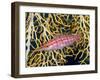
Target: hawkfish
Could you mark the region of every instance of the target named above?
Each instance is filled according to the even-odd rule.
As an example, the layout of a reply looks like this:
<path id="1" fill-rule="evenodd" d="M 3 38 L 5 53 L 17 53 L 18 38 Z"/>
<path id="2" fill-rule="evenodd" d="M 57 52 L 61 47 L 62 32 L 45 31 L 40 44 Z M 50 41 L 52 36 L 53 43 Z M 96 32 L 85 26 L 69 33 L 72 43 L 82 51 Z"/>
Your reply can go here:
<path id="1" fill-rule="evenodd" d="M 40 51 L 49 51 L 54 50 L 63 49 L 65 47 L 73 45 L 73 43 L 78 42 L 81 38 L 82 37 L 78 34 L 68 34 L 70 35 L 66 34 L 60 34 L 56 36 L 52 39 L 51 39 L 47 42 L 43 44 L 38 48 L 33 51 L 33 52 Z"/>

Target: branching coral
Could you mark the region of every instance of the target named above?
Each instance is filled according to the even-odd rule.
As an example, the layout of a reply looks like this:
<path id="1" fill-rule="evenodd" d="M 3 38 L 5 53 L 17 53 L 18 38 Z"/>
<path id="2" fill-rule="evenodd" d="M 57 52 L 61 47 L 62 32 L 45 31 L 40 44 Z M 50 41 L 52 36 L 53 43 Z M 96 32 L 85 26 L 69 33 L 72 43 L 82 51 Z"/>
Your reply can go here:
<path id="1" fill-rule="evenodd" d="M 90 19 L 89 15 L 84 15 L 66 14 L 48 13 L 37 13 L 27 12 L 26 15 L 26 58 L 26 63 L 27 67 L 35 67 L 52 66 L 68 65 L 85 64 L 89 64 L 89 56 L 90 52 L 89 48 L 89 37 L 90 23 Z M 65 47 L 61 50 L 45 51 L 38 51 L 33 53 L 34 50 L 40 47 L 40 45 L 44 43 L 49 41 L 51 39 L 57 34 L 65 34 L 63 33 L 72 34 L 81 34 L 81 36 L 82 36 L 80 41 L 75 43 L 71 46 L 67 47 Z"/>

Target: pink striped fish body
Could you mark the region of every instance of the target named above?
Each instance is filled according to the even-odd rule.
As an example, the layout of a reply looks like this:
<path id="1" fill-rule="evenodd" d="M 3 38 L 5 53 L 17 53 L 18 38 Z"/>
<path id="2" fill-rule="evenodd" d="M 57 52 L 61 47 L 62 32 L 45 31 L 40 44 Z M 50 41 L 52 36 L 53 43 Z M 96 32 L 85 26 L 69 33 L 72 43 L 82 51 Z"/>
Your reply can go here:
<path id="1" fill-rule="evenodd" d="M 79 41 L 80 39 L 80 35 L 60 35 L 50 40 L 46 43 L 44 44 L 40 47 L 40 51 L 44 51 L 42 50 L 46 51 L 44 50 L 48 51 L 52 50 L 63 49 L 64 47 L 72 45 L 73 43 Z"/>

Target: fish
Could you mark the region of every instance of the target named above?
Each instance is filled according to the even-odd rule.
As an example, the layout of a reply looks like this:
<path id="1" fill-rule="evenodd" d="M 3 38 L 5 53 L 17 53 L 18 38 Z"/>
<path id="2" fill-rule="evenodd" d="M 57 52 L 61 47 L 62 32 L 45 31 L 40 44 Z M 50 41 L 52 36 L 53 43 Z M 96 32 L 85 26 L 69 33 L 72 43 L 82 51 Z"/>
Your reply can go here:
<path id="1" fill-rule="evenodd" d="M 33 52 L 40 51 L 50 51 L 54 50 L 63 49 L 63 48 L 68 46 L 73 45 L 74 42 L 76 42 L 80 41 L 81 37 L 80 34 L 60 34 L 56 36 L 52 39 L 51 39 L 47 42 L 41 45 L 40 47 L 33 51 Z"/>

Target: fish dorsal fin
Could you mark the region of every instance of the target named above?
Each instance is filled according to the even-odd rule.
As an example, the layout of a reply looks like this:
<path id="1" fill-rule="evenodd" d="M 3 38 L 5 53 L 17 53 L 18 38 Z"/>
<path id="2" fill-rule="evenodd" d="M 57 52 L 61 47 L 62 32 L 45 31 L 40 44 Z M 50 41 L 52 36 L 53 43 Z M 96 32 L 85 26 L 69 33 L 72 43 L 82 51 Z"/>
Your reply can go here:
<path id="1" fill-rule="evenodd" d="M 62 34 L 58 33 L 59 34 L 55 34 L 54 37 L 55 38 L 59 38 L 63 36 L 68 36 L 68 34 L 66 33 Z"/>
<path id="2" fill-rule="evenodd" d="M 57 34 L 54 35 L 55 38 L 59 38 L 62 34 L 59 33 Z"/>

